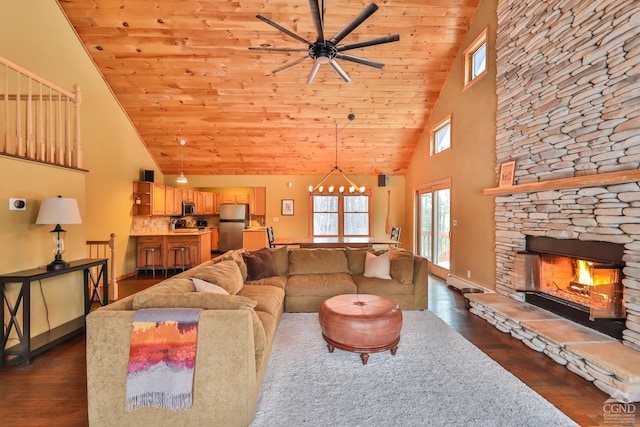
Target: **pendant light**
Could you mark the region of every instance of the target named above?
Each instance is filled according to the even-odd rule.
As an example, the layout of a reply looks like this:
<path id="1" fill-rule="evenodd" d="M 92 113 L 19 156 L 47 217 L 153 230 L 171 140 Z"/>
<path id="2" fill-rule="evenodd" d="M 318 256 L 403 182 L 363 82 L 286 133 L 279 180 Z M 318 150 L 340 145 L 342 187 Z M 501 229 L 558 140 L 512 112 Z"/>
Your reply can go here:
<path id="1" fill-rule="evenodd" d="M 367 189 L 363 186 L 358 187 L 342 170 L 338 165 L 338 132 L 344 129 L 349 123 L 355 119 L 355 114 L 348 114 L 348 122 L 339 130 L 336 122 L 335 142 L 335 152 L 336 160 L 335 165 L 323 179 L 315 186 L 309 186 L 309 192 L 312 193 L 317 191 L 321 194 L 324 190 L 324 182 L 337 170 L 349 184 L 348 191 L 351 193 L 357 192 L 362 193 Z M 335 188 L 333 185 L 328 187 L 328 192 L 332 194 Z M 340 186 L 337 190 L 341 193 L 345 190 L 345 186 Z"/>
<path id="2" fill-rule="evenodd" d="M 180 159 L 181 165 L 180 169 L 181 171 L 180 176 L 176 179 L 176 183 L 181 184 L 186 184 L 189 182 L 184 174 L 183 163 L 183 149 L 186 142 L 183 138 L 180 141 L 181 148 Z"/>

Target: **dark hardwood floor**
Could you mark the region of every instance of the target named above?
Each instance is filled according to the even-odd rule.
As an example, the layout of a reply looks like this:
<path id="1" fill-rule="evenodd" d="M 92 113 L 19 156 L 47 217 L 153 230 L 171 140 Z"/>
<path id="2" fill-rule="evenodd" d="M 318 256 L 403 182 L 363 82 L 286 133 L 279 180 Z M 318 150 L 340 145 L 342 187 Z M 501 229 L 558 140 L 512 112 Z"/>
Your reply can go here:
<path id="1" fill-rule="evenodd" d="M 431 277 L 429 287 L 429 308 L 453 328 L 525 383 L 540 394 L 582 426 L 612 426 L 605 423 L 603 417 L 603 405 L 608 396 L 583 379 L 557 364 L 543 354 L 535 352 L 509 335 L 500 332 L 481 318 L 469 313 L 464 307 L 464 300 L 457 290 L 449 288 L 439 279 Z M 0 425 L 13 426 L 87 426 L 87 404 L 85 362 L 85 341 L 82 334 L 34 358 L 31 365 L 23 367 L 4 367 L 0 369 Z M 142 277 L 138 279 L 127 279 L 120 282 L 120 298 L 159 282 L 161 278 Z"/>

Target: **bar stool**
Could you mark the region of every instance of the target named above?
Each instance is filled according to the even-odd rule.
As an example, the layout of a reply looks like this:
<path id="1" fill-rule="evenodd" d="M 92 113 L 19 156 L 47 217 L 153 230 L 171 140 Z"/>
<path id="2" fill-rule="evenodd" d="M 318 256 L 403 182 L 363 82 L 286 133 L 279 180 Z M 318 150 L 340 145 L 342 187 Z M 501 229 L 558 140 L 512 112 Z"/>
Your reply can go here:
<path id="1" fill-rule="evenodd" d="M 176 246 L 169 248 L 169 259 L 171 258 L 171 254 L 173 254 L 173 266 L 174 274 L 177 270 L 179 264 L 182 271 L 191 268 L 190 251 L 188 245 L 182 245 L 180 246 Z M 165 277 L 168 273 L 168 267 L 165 271 Z M 180 262 L 177 262 L 179 258 Z"/>
<path id="2" fill-rule="evenodd" d="M 162 247 L 160 246 L 155 246 L 153 247 L 144 247 L 138 248 L 139 253 L 138 256 L 138 261 L 140 258 L 140 253 L 144 251 L 144 258 L 145 262 L 144 265 L 141 265 L 136 268 L 136 278 L 138 275 L 138 271 L 151 269 L 154 279 L 155 277 L 155 269 L 158 268 L 162 271 L 162 258 L 163 260 Z M 156 262 L 156 252 L 160 254 L 160 262 L 158 265 Z"/>

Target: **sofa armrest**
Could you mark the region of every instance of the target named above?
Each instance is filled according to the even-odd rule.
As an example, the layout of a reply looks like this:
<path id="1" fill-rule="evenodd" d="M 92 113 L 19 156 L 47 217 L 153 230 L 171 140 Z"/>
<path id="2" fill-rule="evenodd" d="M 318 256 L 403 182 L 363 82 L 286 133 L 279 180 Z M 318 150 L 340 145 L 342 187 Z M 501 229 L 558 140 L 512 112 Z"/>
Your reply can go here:
<path id="1" fill-rule="evenodd" d="M 415 301 L 418 306 L 417 308 L 426 309 L 428 308 L 428 284 L 429 264 L 427 259 L 416 254 L 414 257 L 414 271 L 413 280 Z"/>
<path id="2" fill-rule="evenodd" d="M 126 425 L 248 425 L 253 418 L 258 391 L 256 373 L 254 344 L 251 314 L 249 310 L 206 310 L 201 313 L 199 321 L 192 407 L 184 411 L 174 411 L 156 408 L 144 408 L 126 413 L 125 396 L 131 327 L 134 311 L 99 310 L 87 316 L 86 347 L 89 420 L 91 426 Z"/>

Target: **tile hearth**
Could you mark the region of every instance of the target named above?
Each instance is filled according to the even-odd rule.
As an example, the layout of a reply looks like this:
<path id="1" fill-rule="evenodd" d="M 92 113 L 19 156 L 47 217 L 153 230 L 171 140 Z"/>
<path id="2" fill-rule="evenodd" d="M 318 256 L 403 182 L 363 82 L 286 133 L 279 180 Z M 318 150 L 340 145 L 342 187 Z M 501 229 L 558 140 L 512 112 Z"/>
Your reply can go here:
<path id="1" fill-rule="evenodd" d="M 606 335 L 583 326 L 525 302 L 521 302 L 497 293 L 467 293 L 463 296 L 468 299 L 470 307 L 469 311 L 481 317 L 501 331 L 512 335 L 533 350 L 544 353 L 556 362 L 567 367 L 571 371 L 591 382 L 597 387 L 619 401 L 628 402 L 640 402 L 640 352 L 626 346 L 619 341 Z"/>

